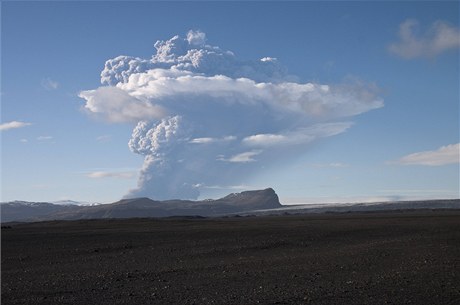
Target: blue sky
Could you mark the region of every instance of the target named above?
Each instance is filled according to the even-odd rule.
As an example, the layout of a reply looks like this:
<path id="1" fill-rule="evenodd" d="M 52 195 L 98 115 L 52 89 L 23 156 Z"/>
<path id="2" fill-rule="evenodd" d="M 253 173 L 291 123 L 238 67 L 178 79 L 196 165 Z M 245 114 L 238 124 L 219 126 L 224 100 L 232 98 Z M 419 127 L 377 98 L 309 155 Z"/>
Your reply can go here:
<path id="1" fill-rule="evenodd" d="M 2 151 L 1 200 L 51 201 L 65 199 L 99 202 L 115 201 L 127 195 L 216 197 L 244 189 L 273 187 L 284 203 L 435 198 L 459 198 L 459 2 L 71 2 L 1 2 L 1 97 Z M 166 42 L 176 35 L 188 45 L 188 50 L 196 48 L 208 54 L 212 45 L 228 56 L 228 66 L 204 60 L 195 70 L 175 70 L 159 59 L 154 69 L 173 78 L 162 92 L 156 84 L 147 94 L 137 82 L 101 84 L 101 73 L 107 60 L 123 55 L 149 60 L 157 53 L 154 44 L 158 39 Z M 113 112 L 110 102 L 130 103 L 115 93 L 98 87 L 115 87 L 156 108 L 148 118 L 145 112 L 127 117 Z M 180 134 L 156 151 L 141 146 L 150 131 L 167 131 L 174 115 L 180 115 Z M 298 101 L 295 97 L 297 90 L 306 90 L 307 83 L 318 87 Z M 131 135 L 141 119 L 149 123 L 137 138 Z M 311 105 L 317 102 L 324 106 L 321 116 L 316 116 Z M 163 171 L 159 166 L 164 156 L 174 172 Z M 91 99 L 103 111 L 95 114 L 89 107 Z M 186 185 L 183 193 L 173 191 L 159 194 L 161 189 L 176 189 Z M 319 86 L 329 86 L 335 95 L 324 93 Z M 235 99 L 230 101 L 220 90 L 228 90 Z M 224 79 L 215 78 L 212 69 L 217 69 Z M 284 89 L 294 84 L 305 86 L 300 89 Z M 242 72 L 242 65 L 250 66 L 253 72 Z M 187 32 L 194 37 L 200 41 L 187 40 Z M 284 98 L 290 103 L 289 109 L 283 108 Z M 137 72 L 147 75 L 149 68 Z M 154 84 L 158 79 L 149 75 Z M 159 189 L 151 194 L 147 189 Z"/>

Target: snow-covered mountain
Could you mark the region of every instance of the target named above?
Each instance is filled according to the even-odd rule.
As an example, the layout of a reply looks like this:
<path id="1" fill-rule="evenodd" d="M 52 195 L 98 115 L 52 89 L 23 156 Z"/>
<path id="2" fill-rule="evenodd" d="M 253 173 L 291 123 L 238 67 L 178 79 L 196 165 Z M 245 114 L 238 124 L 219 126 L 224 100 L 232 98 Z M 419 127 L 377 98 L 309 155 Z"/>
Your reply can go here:
<path id="1" fill-rule="evenodd" d="M 61 200 L 57 201 L 53 201 L 52 203 L 58 205 L 68 205 L 85 206 L 93 206 L 102 204 L 100 203 L 94 203 L 81 201 L 67 200 Z"/>

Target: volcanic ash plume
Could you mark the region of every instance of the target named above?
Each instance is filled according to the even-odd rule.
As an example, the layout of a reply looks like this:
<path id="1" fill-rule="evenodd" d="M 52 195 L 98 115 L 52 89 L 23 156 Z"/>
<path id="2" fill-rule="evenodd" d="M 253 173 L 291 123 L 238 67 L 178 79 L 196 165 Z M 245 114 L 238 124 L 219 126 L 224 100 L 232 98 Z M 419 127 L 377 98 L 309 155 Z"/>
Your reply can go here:
<path id="1" fill-rule="evenodd" d="M 264 166 L 288 160 L 288 156 L 304 154 L 315 140 L 343 133 L 352 125 L 350 118 L 354 116 L 383 106 L 383 100 L 376 95 L 376 87 L 360 83 L 336 84 L 299 83 L 293 81 L 296 77 L 288 74 L 286 69 L 275 58 L 265 57 L 259 60 L 240 60 L 231 52 L 206 44 L 206 35 L 199 31 L 190 31 L 185 38 L 175 36 L 168 40 L 155 42 L 156 53 L 149 59 L 121 56 L 108 60 L 101 74 L 102 87 L 80 92 L 80 97 L 86 100 L 84 108 L 90 114 L 110 122 L 137 122 L 128 146 L 133 152 L 144 156 L 145 160 L 136 189 L 129 191 L 128 197 L 146 196 L 155 199 L 194 199 L 198 197 L 200 187 L 238 184 Z"/>
<path id="2" fill-rule="evenodd" d="M 155 199 L 161 200 L 175 198 L 195 198 L 199 195 L 199 191 L 186 180 L 185 169 L 181 164 L 180 153 L 180 147 L 184 147 L 188 139 L 187 135 L 189 131 L 184 126 L 182 118 L 179 116 L 165 118 L 155 125 L 146 121 L 139 122 L 133 131 L 132 137 L 129 142 L 129 147 L 131 151 L 145 156 L 144 164 L 140 175 L 139 188 L 132 191 L 132 196 L 149 196 L 155 193 Z M 177 177 L 172 181 L 164 177 Z M 179 171 L 184 174 L 178 175 Z"/>

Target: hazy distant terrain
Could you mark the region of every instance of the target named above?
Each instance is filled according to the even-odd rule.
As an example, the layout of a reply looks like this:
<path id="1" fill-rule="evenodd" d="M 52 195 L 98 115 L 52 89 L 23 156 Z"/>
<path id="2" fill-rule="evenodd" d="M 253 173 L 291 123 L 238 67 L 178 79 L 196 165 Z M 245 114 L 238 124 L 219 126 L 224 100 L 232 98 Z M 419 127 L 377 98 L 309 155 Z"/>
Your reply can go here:
<path id="1" fill-rule="evenodd" d="M 251 212 L 256 215 L 270 215 L 280 213 L 296 214 L 311 213 L 338 213 L 361 212 L 395 211 L 412 210 L 428 210 L 451 209 L 460 209 L 460 199 L 441 199 L 437 200 L 425 200 L 403 201 L 380 202 L 362 203 L 321 204 L 312 204 L 283 206 L 283 207 L 277 209 L 261 210 Z M 246 215 L 246 213 L 241 213 L 242 215 Z"/>
<path id="2" fill-rule="evenodd" d="M 80 204 L 76 202 L 61 202 L 57 203 L 13 201 L 1 204 L 1 222 L 22 221 L 68 220 L 89 219 L 148 217 L 193 216 L 205 216 L 203 217 L 230 215 L 267 215 L 288 213 L 292 214 L 338 212 L 338 213 L 353 212 L 385 211 L 423 209 L 460 209 L 460 199 L 444 200 L 406 201 L 366 203 L 334 204 L 319 204 L 284 206 L 280 203 L 277 195 L 273 189 L 269 188 L 263 190 L 249 191 L 234 193 L 222 198 L 214 200 L 191 201 L 185 200 L 175 200 L 157 201 L 146 198 L 125 199 L 111 204 Z"/>

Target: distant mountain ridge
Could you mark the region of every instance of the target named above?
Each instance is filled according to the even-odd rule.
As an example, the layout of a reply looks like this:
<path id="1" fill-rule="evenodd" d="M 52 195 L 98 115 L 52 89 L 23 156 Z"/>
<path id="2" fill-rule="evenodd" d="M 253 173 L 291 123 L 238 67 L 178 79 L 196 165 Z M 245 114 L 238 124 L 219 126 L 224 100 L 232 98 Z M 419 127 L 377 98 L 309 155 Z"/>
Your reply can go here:
<path id="1" fill-rule="evenodd" d="M 189 216 L 193 215 L 206 216 L 215 216 L 249 211 L 263 209 L 271 209 L 282 208 L 277 195 L 273 189 L 268 188 L 264 190 L 247 191 L 231 194 L 222 198 L 214 200 L 191 201 L 189 200 L 175 200 L 157 201 L 147 198 L 142 198 L 124 199 L 111 204 L 91 205 L 57 204 L 42 202 L 26 202 L 18 201 L 3 203 L 1 205 L 1 222 L 22 221 L 65 220 L 108 218 L 155 217 L 182 216 Z"/>
<path id="2" fill-rule="evenodd" d="M 207 199 L 199 201 L 183 200 L 175 200 L 157 201 L 147 198 L 139 198 L 125 199 L 109 204 L 93 204 L 83 203 L 79 205 L 72 201 L 55 203 L 15 201 L 0 204 L 1 212 L 1 222 L 24 221 L 67 220 L 113 218 L 167 217 L 176 216 L 198 216 L 251 215 L 259 216 L 265 215 L 320 213 L 374 212 L 379 211 L 416 210 L 445 209 L 460 209 L 460 199 L 421 200 L 365 203 L 286 205 L 281 205 L 278 196 L 272 188 L 262 190 L 248 191 L 230 194 L 220 199 Z"/>

